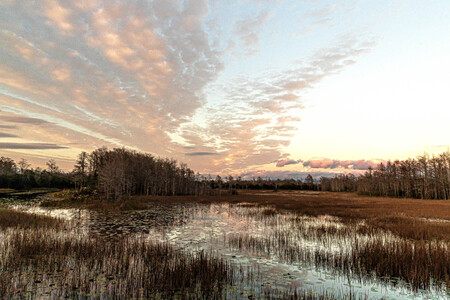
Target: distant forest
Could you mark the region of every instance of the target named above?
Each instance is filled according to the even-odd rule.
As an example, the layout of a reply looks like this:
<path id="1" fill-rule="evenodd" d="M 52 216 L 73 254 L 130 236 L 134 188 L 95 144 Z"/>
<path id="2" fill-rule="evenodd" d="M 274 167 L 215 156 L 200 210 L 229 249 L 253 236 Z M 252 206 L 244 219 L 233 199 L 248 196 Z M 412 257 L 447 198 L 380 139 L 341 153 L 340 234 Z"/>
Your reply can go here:
<path id="1" fill-rule="evenodd" d="M 12 159 L 5 157 L 0 157 L 0 188 L 7 188 L 19 190 L 27 190 L 35 188 L 57 188 L 61 189 L 66 188 L 73 188 L 73 182 L 72 178 L 69 174 L 61 172 L 54 160 L 50 160 L 47 163 L 47 169 L 35 168 L 37 169 L 30 169 L 31 165 L 24 159 L 22 159 L 17 163 Z"/>
<path id="2" fill-rule="evenodd" d="M 261 178 L 243 179 L 239 177 L 204 176 L 194 172 L 184 164 L 172 159 L 157 158 L 151 155 L 122 148 L 109 150 L 103 147 L 96 150 L 89 154 L 85 152 L 80 153 L 73 170 L 69 172 L 62 172 L 53 160 L 47 161 L 47 169 L 30 169 L 30 165 L 24 158 L 17 163 L 10 158 L 0 157 L 0 188 L 27 189 L 46 187 L 94 191 L 104 195 L 108 199 L 118 199 L 123 196 L 140 195 L 166 196 L 183 195 L 219 195 L 223 193 L 235 194 L 241 189 L 290 190 L 306 190 L 340 192 L 356 192 L 363 195 L 393 197 L 405 197 L 425 199 L 450 199 L 450 151 L 434 156 L 423 155 L 416 158 L 380 164 L 376 169 L 369 168 L 363 175 L 342 174 L 331 177 L 322 177 L 316 182 L 310 174 L 304 180 L 296 179 L 279 179 Z"/>
<path id="3" fill-rule="evenodd" d="M 385 164 L 381 164 L 375 169 L 369 168 L 364 174 L 359 176 L 348 175 L 339 175 L 332 178 L 326 178 L 322 177 L 320 183 L 320 189 L 324 191 L 334 191 L 339 192 L 344 191 L 353 192 L 357 192 L 361 194 L 373 196 L 398 197 L 402 197 L 426 199 L 450 199 L 450 152 L 446 151 L 436 156 L 423 155 L 413 159 L 409 159 L 401 161 L 388 162 Z"/>
<path id="4" fill-rule="evenodd" d="M 212 189 L 208 181 L 182 163 L 178 164 L 175 160 L 158 158 L 151 155 L 120 148 L 109 150 L 103 147 L 96 150 L 89 154 L 85 152 L 79 154 L 73 170 L 69 172 L 62 172 L 53 160 L 48 161 L 46 170 L 36 169 L 29 169 L 30 165 L 23 159 L 17 164 L 10 158 L 0 157 L 0 188 L 27 189 L 44 187 L 71 188 L 93 191 L 104 194 L 107 199 L 118 199 L 123 196 L 140 195 L 156 195 L 160 196 L 185 195 L 210 195 Z"/>

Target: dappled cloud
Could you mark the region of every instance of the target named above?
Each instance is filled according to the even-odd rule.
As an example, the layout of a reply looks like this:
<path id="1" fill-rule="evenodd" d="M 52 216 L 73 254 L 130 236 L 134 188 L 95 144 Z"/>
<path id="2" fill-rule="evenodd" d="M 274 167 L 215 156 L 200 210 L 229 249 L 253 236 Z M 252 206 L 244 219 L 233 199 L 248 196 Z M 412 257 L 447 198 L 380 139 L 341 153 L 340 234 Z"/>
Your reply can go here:
<path id="1" fill-rule="evenodd" d="M 81 150 L 90 151 L 98 147 L 125 147 L 187 162 L 194 169 L 204 173 L 223 173 L 276 161 L 278 167 L 301 163 L 286 159 L 284 151 L 295 134 L 304 105 L 302 95 L 326 77 L 338 72 L 372 47 L 372 43 L 348 37 L 338 38 L 333 45 L 319 48 L 302 62 L 294 61 L 290 66 L 264 73 L 257 72 L 250 76 L 237 76 L 224 79 L 220 77 L 225 70 L 232 45 L 241 45 L 243 53 L 255 53 L 259 49 L 262 30 L 271 19 L 270 7 L 276 7 L 280 2 L 266 2 L 252 14 L 238 14 L 229 18 L 216 9 L 222 4 L 205 0 L 103 1 L 47 1 L 8 1 L 0 4 L 0 56 L 0 92 L 1 148 L 14 150 L 17 156 L 32 157 L 33 150 L 57 150 L 61 159 L 75 159 L 74 153 Z M 46 153 L 42 151 L 38 153 L 41 161 Z M 358 169 L 364 163 L 352 165 Z"/>
<path id="2" fill-rule="evenodd" d="M 207 106 L 200 111 L 199 115 L 206 120 L 206 125 L 201 127 L 196 124 L 186 124 L 180 127 L 179 134 L 188 145 L 196 145 L 199 149 L 219 152 L 225 155 L 220 157 L 222 170 L 226 172 L 253 165 L 262 165 L 279 159 L 295 134 L 299 120 L 298 116 L 304 108 L 301 95 L 314 86 L 324 78 L 338 72 L 347 65 L 346 61 L 355 59 L 359 55 L 371 49 L 372 43 L 362 43 L 358 41 L 345 39 L 341 41 L 339 46 L 321 50 L 313 54 L 309 62 L 300 63 L 292 68 L 284 71 L 253 78 L 241 78 L 225 86 L 212 87 L 224 93 L 222 105 Z M 207 162 L 202 167 L 206 170 L 212 172 L 218 169 L 208 169 Z M 280 162 L 279 167 L 283 166 L 286 162 Z M 287 161 L 288 165 L 295 162 Z"/>

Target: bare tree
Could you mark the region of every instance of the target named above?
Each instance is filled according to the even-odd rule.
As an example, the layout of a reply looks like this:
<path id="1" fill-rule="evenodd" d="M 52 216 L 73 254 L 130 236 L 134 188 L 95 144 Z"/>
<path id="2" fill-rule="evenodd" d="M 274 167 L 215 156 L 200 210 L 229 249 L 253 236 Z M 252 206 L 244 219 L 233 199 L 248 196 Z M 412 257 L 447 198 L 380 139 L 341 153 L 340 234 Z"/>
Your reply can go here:
<path id="1" fill-rule="evenodd" d="M 73 172 L 75 176 L 75 188 L 77 188 L 81 189 L 86 186 L 86 181 L 88 166 L 88 159 L 89 157 L 87 153 L 83 151 L 78 156 L 78 158 L 74 167 L 74 171 Z"/>
<path id="2" fill-rule="evenodd" d="M 27 169 L 31 166 L 26 159 L 22 158 L 18 163 L 18 167 L 19 167 L 20 174 L 24 174 Z"/>
<path id="3" fill-rule="evenodd" d="M 55 160 L 54 159 L 51 159 L 46 163 L 47 167 L 48 170 L 50 172 L 48 173 L 55 174 L 59 173 L 59 167 L 57 165 Z"/>

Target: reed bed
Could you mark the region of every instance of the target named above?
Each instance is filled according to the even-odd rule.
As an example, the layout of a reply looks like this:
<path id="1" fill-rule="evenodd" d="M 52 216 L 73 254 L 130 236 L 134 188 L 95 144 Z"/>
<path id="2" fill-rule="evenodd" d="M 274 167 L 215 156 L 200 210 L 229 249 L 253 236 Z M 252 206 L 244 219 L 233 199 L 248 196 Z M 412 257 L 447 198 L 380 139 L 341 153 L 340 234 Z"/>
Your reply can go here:
<path id="1" fill-rule="evenodd" d="M 41 297 L 60 298 L 68 297 L 80 299 L 86 297 L 107 299 L 152 298 L 159 297 L 163 299 L 178 297 L 182 299 L 217 299 L 222 297 L 225 286 L 233 284 L 236 276 L 228 263 L 204 252 L 194 254 L 176 250 L 168 244 L 154 244 L 142 237 L 127 238 L 116 241 L 107 241 L 100 239 L 92 239 L 85 236 L 69 234 L 50 229 L 21 230 L 17 229 L 6 233 L 4 237 L 7 241 L 2 244 L 0 260 L 0 298 L 37 298 Z"/>
<path id="2" fill-rule="evenodd" d="M 86 209 L 104 212 L 108 212 L 127 211 L 149 209 L 149 201 L 143 201 L 136 197 L 124 197 L 119 201 L 109 201 L 101 197 L 97 193 L 76 192 L 68 190 L 64 190 L 62 191 L 53 193 L 47 196 L 40 204 L 41 207 L 52 208 L 73 208 Z"/>
<path id="3" fill-rule="evenodd" d="M 147 298 L 154 299 L 260 299 L 332 299 L 337 295 L 296 289 L 290 290 L 261 286 L 261 275 L 258 270 L 248 266 L 243 267 L 208 252 L 176 249 L 167 243 L 152 241 L 148 235 L 133 234 L 114 239 L 94 238 L 67 221 L 0 208 L 0 298 L 38 298 L 111 299 Z M 450 292 L 450 264 L 449 223 L 440 215 L 420 214 L 381 214 L 363 218 L 371 209 L 365 204 L 358 203 L 353 199 L 353 205 L 337 199 L 337 203 L 321 202 L 320 194 L 314 207 L 308 200 L 295 202 L 287 194 L 286 199 L 277 204 L 251 200 L 244 203 L 233 200 L 234 204 L 212 204 L 205 198 L 203 203 L 185 206 L 184 210 L 186 214 L 208 219 L 216 205 L 218 214 L 224 213 L 230 221 L 241 221 L 245 224 L 256 224 L 257 231 L 237 232 L 227 232 L 222 239 L 231 248 L 254 252 L 259 256 L 270 257 L 293 264 L 328 270 L 337 275 L 362 282 L 382 281 L 394 285 L 400 284 L 415 291 L 419 289 L 438 289 Z M 150 208 L 154 203 L 143 198 L 131 199 L 134 205 L 124 207 L 116 206 L 113 210 Z M 333 208 L 338 208 L 331 216 L 323 213 Z M 103 203 L 94 209 L 102 211 Z M 381 212 L 381 207 L 375 206 L 374 210 Z M 350 211 L 345 214 L 344 207 Z M 352 295 L 340 295 L 347 298 Z"/>
<path id="4" fill-rule="evenodd" d="M 404 240 L 387 242 L 379 239 L 373 239 L 363 245 L 356 244 L 350 259 L 353 272 L 368 274 L 372 273 L 379 277 L 387 277 L 394 282 L 398 279 L 403 280 L 411 285 L 414 289 L 428 289 L 432 285 L 450 290 L 450 250 L 446 244 L 438 242 L 413 241 Z"/>
<path id="5" fill-rule="evenodd" d="M 450 291 L 450 248 L 448 242 L 440 240 L 423 240 L 405 239 L 386 231 L 371 226 L 364 222 L 343 224 L 338 218 L 327 216 L 313 218 L 306 216 L 266 213 L 270 209 L 247 206 L 238 210 L 234 214 L 241 216 L 247 215 L 248 219 L 263 220 L 267 228 L 264 235 L 259 236 L 251 233 L 231 233 L 227 235 L 228 245 L 233 248 L 250 251 L 262 256 L 272 256 L 287 262 L 327 269 L 337 274 L 361 280 L 377 279 L 395 284 L 401 281 L 405 283 L 413 290 L 436 288 Z"/>
<path id="6" fill-rule="evenodd" d="M 368 220 L 370 225 L 376 228 L 380 228 L 385 230 L 389 230 L 397 235 L 408 239 L 421 240 L 435 240 L 450 241 L 450 221 L 446 220 L 432 220 L 414 218 L 402 216 L 390 216 L 386 217 L 375 217 Z M 448 212 L 450 215 L 450 208 Z"/>
<path id="7" fill-rule="evenodd" d="M 5 242 L 0 246 L 0 299 L 66 298 L 77 299 L 288 299 L 328 300 L 336 298 L 326 292 L 296 289 L 280 290 L 269 287 L 259 287 L 257 270 L 247 267 L 236 266 L 203 251 L 193 253 L 177 250 L 165 243 L 156 244 L 141 236 L 112 241 L 100 239 L 92 239 L 82 235 L 69 232 L 64 233 L 53 228 L 24 229 L 11 228 L 2 232 Z"/>
<path id="8" fill-rule="evenodd" d="M 0 208 L 0 229 L 13 228 L 61 228 L 65 226 L 64 221 L 59 219 L 47 216 L 31 214 L 29 213 L 13 210 L 4 208 Z"/>
<path id="9" fill-rule="evenodd" d="M 404 238 L 421 240 L 425 239 L 429 240 L 438 239 L 450 241 L 450 201 L 442 200 L 427 200 L 403 198 L 373 197 L 357 195 L 356 193 L 311 192 L 303 191 L 284 191 L 275 193 L 271 191 L 247 191 L 241 190 L 238 195 L 204 196 L 131 196 L 121 201 L 100 201 L 98 197 L 74 198 L 70 192 L 64 191 L 53 194 L 52 200 L 44 201 L 43 206 L 65 208 L 71 207 L 107 211 L 133 210 L 148 208 L 151 203 L 200 203 L 204 204 L 217 203 L 243 204 L 250 207 L 271 205 L 273 209 L 267 210 L 268 215 L 280 210 L 294 212 L 301 215 L 318 216 L 327 214 L 338 217 L 345 223 L 357 222 L 364 220 L 373 227 L 391 231 Z"/>

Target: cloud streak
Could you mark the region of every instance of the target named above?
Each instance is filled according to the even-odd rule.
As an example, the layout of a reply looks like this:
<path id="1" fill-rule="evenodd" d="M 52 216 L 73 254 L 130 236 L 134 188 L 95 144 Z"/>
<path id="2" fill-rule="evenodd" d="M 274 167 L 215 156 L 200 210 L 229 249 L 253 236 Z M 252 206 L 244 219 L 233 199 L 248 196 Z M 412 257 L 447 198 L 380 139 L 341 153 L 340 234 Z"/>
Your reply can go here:
<path id="1" fill-rule="evenodd" d="M 61 146 L 55 144 L 43 143 L 0 143 L 0 149 L 15 149 L 38 150 L 59 149 L 67 149 L 67 147 Z"/>
<path id="2" fill-rule="evenodd" d="M 17 137 L 16 135 L 2 132 L 0 132 L 0 138 L 16 137 Z"/>
<path id="3" fill-rule="evenodd" d="M 13 123 L 29 124 L 32 125 L 39 125 L 49 123 L 46 121 L 41 119 L 28 117 L 18 116 L 4 116 L 0 117 L 3 121 Z"/>
<path id="4" fill-rule="evenodd" d="M 276 162 L 276 167 L 283 167 L 287 165 L 294 165 L 298 164 L 302 162 L 302 160 L 285 159 L 284 160 L 280 160 Z"/>
<path id="5" fill-rule="evenodd" d="M 189 153 L 185 153 L 186 156 L 208 156 L 219 155 L 218 153 L 210 152 L 191 152 Z"/>

